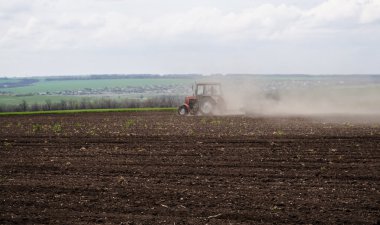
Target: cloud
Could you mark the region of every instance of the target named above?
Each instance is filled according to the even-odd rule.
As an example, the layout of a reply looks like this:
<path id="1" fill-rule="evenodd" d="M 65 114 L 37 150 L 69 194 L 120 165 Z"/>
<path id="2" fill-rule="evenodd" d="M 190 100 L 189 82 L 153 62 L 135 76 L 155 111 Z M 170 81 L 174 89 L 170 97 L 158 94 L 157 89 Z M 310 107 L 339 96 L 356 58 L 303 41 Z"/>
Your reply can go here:
<path id="1" fill-rule="evenodd" d="M 324 2 L 316 7 L 306 12 L 305 13 L 310 22 L 312 20 L 312 25 L 319 26 L 343 25 L 368 24 L 373 23 L 380 19 L 380 0 L 329 0 Z"/>
<path id="2" fill-rule="evenodd" d="M 293 5 L 281 4 L 265 4 L 252 8 L 248 8 L 237 11 L 222 10 L 216 7 L 210 8 L 200 7 L 192 8 L 182 12 L 156 15 L 147 19 L 129 15 L 118 9 L 103 11 L 105 4 L 117 4 L 127 7 L 129 1 L 96 1 L 90 8 L 86 9 L 91 4 L 87 1 L 81 0 L 73 5 L 61 0 L 51 1 L 36 0 L 30 1 L 1 1 L 1 7 L 5 9 L 4 17 L 12 15 L 16 12 L 24 12 L 20 16 L 15 16 L 10 20 L 1 23 L 1 32 L 3 36 L 0 40 L 1 48 L 20 46 L 24 48 L 38 50 L 45 49 L 78 48 L 117 46 L 124 47 L 132 43 L 142 41 L 179 41 L 189 38 L 212 39 L 216 42 L 222 42 L 240 40 L 263 40 L 301 38 L 318 35 L 326 35 L 347 29 L 354 29 L 363 24 L 376 24 L 380 18 L 380 0 L 329 0 L 309 9 L 302 9 Z"/>
<path id="3" fill-rule="evenodd" d="M 2 12 L 13 13 L 19 13 L 29 11 L 32 9 L 32 5 L 29 3 L 22 0 L 15 0 L 9 1 L 3 0 L 1 1 L 0 2 L 1 10 Z"/>
<path id="4" fill-rule="evenodd" d="M 143 72 L 138 69 L 150 65 L 158 71 L 181 72 L 181 68 L 185 68 L 186 72 L 247 72 L 270 73 L 274 71 L 282 73 L 303 72 L 325 73 L 330 71 L 337 72 L 378 71 L 379 67 L 374 59 L 378 57 L 380 34 L 380 0 L 294 0 L 290 1 L 270 0 L 239 0 L 235 1 L 221 0 L 198 0 L 183 2 L 172 0 L 155 1 L 151 0 L 75 0 L 0 0 L 0 67 L 1 71 L 17 71 L 19 58 L 25 60 L 24 65 L 30 65 L 34 62 L 33 68 L 39 68 L 38 57 L 55 60 L 53 71 L 60 66 L 66 70 L 74 58 L 87 68 L 79 68 L 76 63 L 72 71 L 87 71 L 93 64 L 83 62 L 90 58 L 98 67 L 103 62 L 101 71 L 108 72 L 106 68 L 111 72 L 125 71 L 133 67 L 133 72 Z M 132 63 L 117 71 L 112 70 L 124 60 Z M 75 57 L 63 57 L 74 53 Z M 27 66 L 22 70 L 27 72 Z"/>
<path id="5" fill-rule="evenodd" d="M 372 3 L 370 4 L 364 4 L 362 13 L 360 15 L 360 22 L 365 23 L 370 23 L 379 22 L 380 20 L 380 1 L 378 0 L 374 0 L 370 2 Z"/>

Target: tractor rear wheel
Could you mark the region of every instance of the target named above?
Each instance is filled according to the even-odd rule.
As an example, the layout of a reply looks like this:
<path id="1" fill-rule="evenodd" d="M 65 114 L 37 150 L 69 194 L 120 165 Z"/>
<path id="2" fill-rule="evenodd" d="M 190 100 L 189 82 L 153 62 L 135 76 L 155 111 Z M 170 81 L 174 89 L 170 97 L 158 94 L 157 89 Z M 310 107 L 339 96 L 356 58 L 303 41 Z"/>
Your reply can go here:
<path id="1" fill-rule="evenodd" d="M 183 105 L 179 107 L 178 110 L 178 115 L 184 116 L 188 114 L 189 113 L 186 106 L 184 105 Z"/>
<path id="2" fill-rule="evenodd" d="M 210 99 L 206 99 L 200 102 L 199 112 L 200 111 L 202 115 L 212 115 L 215 109 L 215 102 Z"/>

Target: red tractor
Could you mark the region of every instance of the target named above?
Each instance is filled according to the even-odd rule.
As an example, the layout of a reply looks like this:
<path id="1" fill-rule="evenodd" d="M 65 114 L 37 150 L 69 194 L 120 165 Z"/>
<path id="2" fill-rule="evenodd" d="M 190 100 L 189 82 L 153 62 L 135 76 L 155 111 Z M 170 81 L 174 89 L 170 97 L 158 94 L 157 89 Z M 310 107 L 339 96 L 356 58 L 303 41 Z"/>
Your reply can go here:
<path id="1" fill-rule="evenodd" d="M 225 103 L 223 97 L 220 83 L 206 82 L 208 83 L 196 83 L 195 87 L 195 91 L 193 96 L 187 96 L 183 105 L 179 106 L 178 111 L 178 115 L 186 115 L 190 114 L 195 115 L 213 115 L 222 113 L 225 109 Z"/>

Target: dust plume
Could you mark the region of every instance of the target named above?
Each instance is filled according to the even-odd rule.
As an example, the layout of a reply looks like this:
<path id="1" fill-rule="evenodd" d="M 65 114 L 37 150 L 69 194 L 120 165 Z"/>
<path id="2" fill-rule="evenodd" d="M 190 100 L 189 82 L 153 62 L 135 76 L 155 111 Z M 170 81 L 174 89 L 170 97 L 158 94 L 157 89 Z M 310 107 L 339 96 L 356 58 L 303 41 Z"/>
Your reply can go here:
<path id="1" fill-rule="evenodd" d="M 312 116 L 329 115 L 357 115 L 380 116 L 380 77 L 376 77 L 369 79 L 366 77 L 339 77 L 335 76 L 331 77 L 325 76 L 293 78 L 292 76 L 280 77 L 279 76 L 266 78 L 260 77 L 241 77 L 237 78 L 229 77 L 220 79 L 223 89 L 224 97 L 227 107 L 226 114 L 244 114 L 270 116 L 285 115 L 293 116 L 302 115 Z"/>

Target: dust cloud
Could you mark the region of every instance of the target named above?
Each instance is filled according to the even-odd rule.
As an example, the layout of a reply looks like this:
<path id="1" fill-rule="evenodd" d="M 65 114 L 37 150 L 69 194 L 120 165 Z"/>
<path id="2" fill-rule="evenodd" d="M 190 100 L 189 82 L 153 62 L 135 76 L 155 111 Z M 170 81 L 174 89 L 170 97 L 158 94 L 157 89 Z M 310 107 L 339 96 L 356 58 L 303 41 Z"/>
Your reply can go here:
<path id="1" fill-rule="evenodd" d="M 343 77 L 306 77 L 295 79 L 291 77 L 253 78 L 237 78 L 229 77 L 218 80 L 222 85 L 224 98 L 226 105 L 226 110 L 225 114 L 229 115 L 238 114 L 252 115 L 273 116 L 331 116 L 344 115 L 349 116 L 358 115 L 370 118 L 375 118 L 380 121 L 380 83 L 374 83 L 370 80 L 362 78 L 353 79 L 352 77 L 347 78 Z M 380 76 L 375 80 L 380 82 Z"/>

